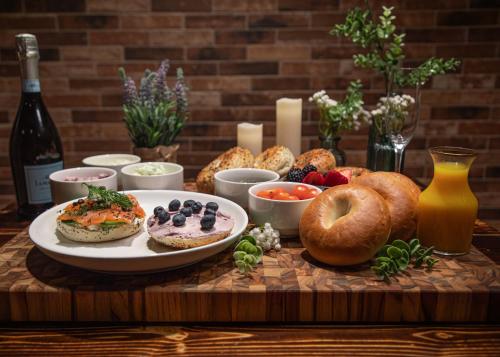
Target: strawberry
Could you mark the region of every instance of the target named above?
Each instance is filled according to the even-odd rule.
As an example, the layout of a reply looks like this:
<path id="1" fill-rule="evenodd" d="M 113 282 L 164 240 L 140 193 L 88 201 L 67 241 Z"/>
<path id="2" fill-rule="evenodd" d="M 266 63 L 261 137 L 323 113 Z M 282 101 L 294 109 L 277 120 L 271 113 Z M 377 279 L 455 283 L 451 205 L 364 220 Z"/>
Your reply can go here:
<path id="1" fill-rule="evenodd" d="M 343 169 L 339 170 L 339 172 L 348 179 L 348 182 L 351 182 L 352 176 L 352 170 L 350 169 Z"/>
<path id="2" fill-rule="evenodd" d="M 346 184 L 348 183 L 348 178 L 339 172 L 335 170 L 331 170 L 326 174 L 325 178 L 324 183 L 325 186 L 332 187 L 337 185 Z"/>
<path id="3" fill-rule="evenodd" d="M 313 172 L 309 172 L 303 180 L 302 182 L 308 184 L 321 186 L 324 185 L 325 179 L 322 174 L 316 171 L 311 171 Z"/>

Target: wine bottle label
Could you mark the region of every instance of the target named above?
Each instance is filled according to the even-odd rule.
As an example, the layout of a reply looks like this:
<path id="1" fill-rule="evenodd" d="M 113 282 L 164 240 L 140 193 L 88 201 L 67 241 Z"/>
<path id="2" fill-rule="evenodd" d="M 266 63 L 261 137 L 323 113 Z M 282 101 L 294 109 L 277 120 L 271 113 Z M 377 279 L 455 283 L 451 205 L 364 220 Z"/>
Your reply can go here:
<path id="1" fill-rule="evenodd" d="M 40 92 L 40 81 L 37 79 L 23 79 L 22 82 L 22 90 L 23 92 L 32 93 Z"/>
<path id="2" fill-rule="evenodd" d="M 28 200 L 28 204 L 43 204 L 52 202 L 52 198 L 51 193 L 49 177 L 53 172 L 63 169 L 63 161 L 59 161 L 54 163 L 41 165 L 24 165 L 24 171 L 25 175 Z"/>

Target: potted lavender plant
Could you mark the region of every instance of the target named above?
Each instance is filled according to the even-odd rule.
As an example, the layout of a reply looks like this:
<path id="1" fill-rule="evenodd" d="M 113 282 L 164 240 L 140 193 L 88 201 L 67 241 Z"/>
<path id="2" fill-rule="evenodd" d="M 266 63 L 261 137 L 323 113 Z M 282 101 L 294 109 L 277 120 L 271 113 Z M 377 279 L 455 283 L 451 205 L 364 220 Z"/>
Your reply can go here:
<path id="1" fill-rule="evenodd" d="M 177 80 L 173 91 L 168 88 L 166 77 L 169 67 L 169 61 L 164 59 L 156 72 L 146 69 L 140 83 L 140 87 L 138 91 L 134 81 L 131 77 L 127 76 L 123 67 L 119 68 L 119 75 L 123 82 L 123 103 L 124 119 L 130 137 L 134 144 L 133 153 L 141 157 L 143 161 L 166 161 L 175 162 L 179 145 L 173 142 L 184 126 L 188 116 L 187 88 L 184 80 L 182 68 L 177 68 Z"/>

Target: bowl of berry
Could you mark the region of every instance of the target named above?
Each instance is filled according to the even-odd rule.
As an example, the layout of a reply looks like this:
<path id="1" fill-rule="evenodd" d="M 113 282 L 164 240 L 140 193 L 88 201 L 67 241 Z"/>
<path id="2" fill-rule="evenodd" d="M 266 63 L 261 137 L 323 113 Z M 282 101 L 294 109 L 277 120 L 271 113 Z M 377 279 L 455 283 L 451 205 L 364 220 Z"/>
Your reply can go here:
<path id="1" fill-rule="evenodd" d="M 293 167 L 288 173 L 285 181 L 298 183 L 302 183 L 315 186 L 323 190 L 339 185 L 349 183 L 356 177 L 366 173 L 371 172 L 367 169 L 356 167 L 337 167 L 326 172 L 319 172 L 317 168 L 313 165 L 309 164 L 302 168 Z"/>

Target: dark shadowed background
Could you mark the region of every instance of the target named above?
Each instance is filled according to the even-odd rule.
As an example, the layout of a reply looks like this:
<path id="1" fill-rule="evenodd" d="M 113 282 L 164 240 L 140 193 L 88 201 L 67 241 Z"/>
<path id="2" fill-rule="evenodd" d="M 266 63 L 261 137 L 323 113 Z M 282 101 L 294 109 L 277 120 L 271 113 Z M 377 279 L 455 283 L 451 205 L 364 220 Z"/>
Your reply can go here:
<path id="1" fill-rule="evenodd" d="M 44 99 L 57 125 L 64 144 L 66 166 L 78 166 L 83 157 L 98 153 L 131 151 L 131 144 L 122 121 L 120 84 L 116 69 L 122 65 L 136 78 L 147 68 L 156 68 L 162 58 L 170 58 L 174 67 L 183 66 L 190 89 L 191 120 L 178 140 L 182 145 L 178 160 L 187 168 L 187 177 L 194 177 L 198 170 L 220 152 L 236 144 L 236 122 L 264 122 L 265 146 L 274 144 L 275 99 L 283 96 L 302 97 L 306 102 L 303 119 L 303 150 L 317 146 L 317 115 L 306 99 L 315 91 L 325 88 L 332 98 L 340 97 L 350 79 L 361 78 L 366 89 L 366 103 L 373 103 L 381 93 L 381 81 L 368 72 L 353 69 L 351 57 L 358 49 L 329 35 L 328 30 L 336 23 L 342 22 L 347 10 L 363 1 L 309 0 L 1 0 L 0 6 L 0 198 L 12 197 L 14 191 L 9 168 L 8 139 L 20 96 L 19 71 L 14 46 L 14 34 L 29 31 L 38 37 L 41 50 L 40 72 Z M 481 217 L 491 220 L 500 219 L 500 0 L 387 0 L 370 2 L 377 8 L 382 4 L 395 6 L 399 25 L 406 33 L 408 65 L 414 65 L 431 56 L 456 57 L 464 60 L 456 73 L 434 78 L 423 92 L 423 109 L 418 134 L 409 146 L 405 170 L 408 175 L 425 178 L 432 174 L 431 163 L 426 148 L 437 145 L 453 145 L 473 148 L 480 152 L 471 172 L 471 184 L 481 204 Z M 349 165 L 365 165 L 366 130 L 345 134 L 340 146 L 347 151 Z"/>

